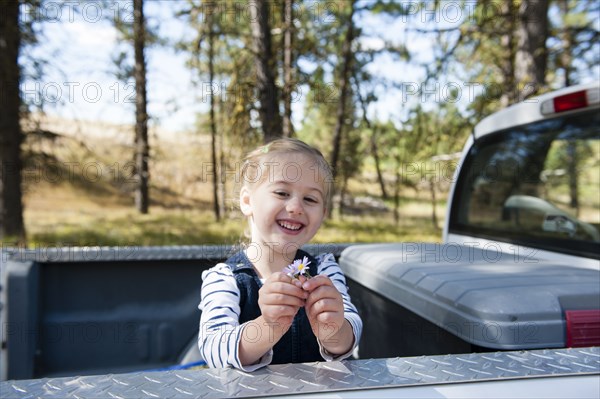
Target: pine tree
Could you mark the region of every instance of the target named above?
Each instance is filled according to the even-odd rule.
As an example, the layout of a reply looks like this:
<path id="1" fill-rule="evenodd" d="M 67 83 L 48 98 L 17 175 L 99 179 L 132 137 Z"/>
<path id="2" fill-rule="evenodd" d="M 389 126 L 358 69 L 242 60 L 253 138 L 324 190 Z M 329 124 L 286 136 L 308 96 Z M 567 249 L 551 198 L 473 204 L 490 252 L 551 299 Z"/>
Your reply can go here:
<path id="1" fill-rule="evenodd" d="M 2 0 L 0 18 L 0 48 L 2 55 L 0 59 L 0 118 L 0 239 L 15 239 L 24 242 L 25 238 L 25 229 L 23 219 L 23 211 L 21 181 L 21 144 L 23 137 L 20 125 L 20 114 L 21 100 L 19 83 L 20 79 L 19 53 L 21 46 L 21 34 L 19 24 L 20 13 L 19 12 L 20 2 L 12 0 Z"/>

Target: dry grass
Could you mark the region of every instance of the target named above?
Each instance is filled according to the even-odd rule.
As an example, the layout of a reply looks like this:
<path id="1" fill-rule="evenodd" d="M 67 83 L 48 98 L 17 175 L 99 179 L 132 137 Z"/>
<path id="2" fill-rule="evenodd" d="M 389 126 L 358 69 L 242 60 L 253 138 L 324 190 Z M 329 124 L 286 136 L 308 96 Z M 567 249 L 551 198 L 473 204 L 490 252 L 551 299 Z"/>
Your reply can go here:
<path id="1" fill-rule="evenodd" d="M 62 134 L 54 138 L 35 137 L 28 140 L 24 148 L 28 155 L 25 171 L 25 220 L 29 245 L 155 245 L 234 244 L 243 238 L 246 222 L 237 211 L 233 210 L 234 184 L 227 185 L 227 194 L 229 211 L 224 219 L 217 223 L 212 212 L 208 137 L 185 134 L 177 135 L 154 131 L 151 135 L 152 160 L 151 165 L 151 206 L 149 215 L 140 215 L 134 210 L 131 176 L 132 147 L 128 143 L 132 135 L 129 127 L 97 124 L 78 125 L 57 120 L 45 120 L 43 128 Z M 327 220 L 313 241 L 320 243 L 352 242 L 441 241 L 441 231 L 433 227 L 430 217 L 431 209 L 426 194 L 408 190 L 402 204 L 400 221 L 396 224 L 390 211 L 373 210 L 363 204 L 352 209 L 361 213 Z M 376 184 L 363 181 L 353 181 L 350 186 L 353 197 L 376 199 L 378 191 Z M 439 204 L 437 212 L 440 219 L 444 217 L 443 204 Z M 235 165 L 236 156 L 232 155 L 231 165 Z"/>
<path id="2" fill-rule="evenodd" d="M 39 190 L 36 196 L 27 196 L 25 218 L 30 245 L 64 245 L 68 246 L 123 245 L 186 245 L 235 244 L 241 241 L 248 222 L 236 211 L 232 211 L 218 224 L 208 206 L 196 209 L 188 209 L 177 207 L 167 208 L 161 205 L 151 206 L 149 214 L 141 215 L 130 206 L 120 204 L 121 199 L 108 197 L 93 197 L 67 186 L 62 188 Z M 433 227 L 428 214 L 429 206 L 412 201 L 404 208 L 412 210 L 396 224 L 390 212 L 371 215 L 346 215 L 326 220 L 314 240 L 318 243 L 355 242 L 441 241 L 441 231 Z"/>

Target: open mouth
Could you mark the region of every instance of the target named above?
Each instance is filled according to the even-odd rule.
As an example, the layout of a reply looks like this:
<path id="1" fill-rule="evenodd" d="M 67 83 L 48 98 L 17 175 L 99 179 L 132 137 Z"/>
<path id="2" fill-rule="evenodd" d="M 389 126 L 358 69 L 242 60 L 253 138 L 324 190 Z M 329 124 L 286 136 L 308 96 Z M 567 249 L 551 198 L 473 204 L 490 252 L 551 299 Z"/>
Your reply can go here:
<path id="1" fill-rule="evenodd" d="M 304 226 L 302 223 L 294 222 L 290 221 L 278 220 L 277 222 L 280 227 L 287 231 L 293 232 L 297 232 L 301 230 Z"/>

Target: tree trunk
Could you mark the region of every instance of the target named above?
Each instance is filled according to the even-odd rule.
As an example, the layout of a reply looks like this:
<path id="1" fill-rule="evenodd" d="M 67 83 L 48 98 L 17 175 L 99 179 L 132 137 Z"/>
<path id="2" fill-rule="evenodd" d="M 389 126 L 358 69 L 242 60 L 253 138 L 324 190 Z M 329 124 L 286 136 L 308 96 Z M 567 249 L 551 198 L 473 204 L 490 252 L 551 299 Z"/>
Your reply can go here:
<path id="1" fill-rule="evenodd" d="M 282 122 L 279 110 L 279 98 L 277 88 L 275 84 L 273 60 L 271 44 L 271 36 L 269 20 L 268 2 L 264 0 L 250 0 L 249 5 L 256 68 L 258 97 L 260 102 L 259 112 L 265 143 L 282 136 Z"/>
<path id="2" fill-rule="evenodd" d="M 373 128 L 371 139 L 371 152 L 374 159 L 376 170 L 378 180 L 382 194 L 382 198 L 387 201 L 388 195 L 386 189 L 384 180 L 381 168 L 378 150 L 376 134 L 377 130 Z"/>
<path id="3" fill-rule="evenodd" d="M 438 228 L 438 224 L 436 208 L 436 199 L 435 186 L 434 179 L 430 177 L 429 181 L 429 185 L 431 197 L 432 207 L 432 222 L 433 226 L 437 229 Z"/>
<path id="4" fill-rule="evenodd" d="M 339 93 L 338 105 L 336 115 L 336 124 L 334 132 L 331 159 L 330 165 L 333 170 L 334 178 L 337 174 L 337 169 L 342 137 L 342 133 L 343 129 L 346 111 L 345 109 L 348 92 L 349 81 L 353 54 L 352 53 L 352 45 L 354 33 L 353 17 L 354 11 L 354 0 L 350 1 L 350 13 L 348 17 L 348 25 L 342 51 L 342 69 L 339 84 Z"/>
<path id="5" fill-rule="evenodd" d="M 136 124 L 135 128 L 136 152 L 136 177 L 137 185 L 135 195 L 135 204 L 138 211 L 143 214 L 147 214 L 149 206 L 149 169 L 148 165 L 149 159 L 148 123 L 146 81 L 146 63 L 144 54 L 146 37 L 145 26 L 145 20 L 143 10 L 143 0 L 134 0 L 134 41 L 135 63 L 134 73 L 136 88 Z"/>
<path id="6" fill-rule="evenodd" d="M 362 118 L 364 123 L 366 127 L 372 131 L 370 142 L 370 146 L 371 154 L 374 159 L 377 175 L 378 180 L 382 194 L 383 200 L 388 199 L 388 195 L 386 189 L 385 184 L 381 170 L 380 162 L 377 143 L 377 129 L 373 127 L 367 115 L 367 106 L 360 92 L 359 82 L 356 76 L 356 71 L 354 71 L 353 76 L 356 86 L 356 90 L 362 110 Z"/>
<path id="7" fill-rule="evenodd" d="M 579 200 L 578 177 L 578 169 L 577 144 L 575 140 L 570 140 L 567 147 L 568 161 L 569 195 L 570 193 L 570 207 L 574 210 L 577 217 L 579 216 Z"/>
<path id="8" fill-rule="evenodd" d="M 220 199 L 221 197 L 220 205 L 223 217 L 226 217 L 228 212 L 227 197 L 227 167 L 228 169 L 227 160 L 225 154 L 225 133 L 218 134 L 219 142 L 219 163 L 220 177 L 219 181 L 220 185 Z M 223 96 L 219 96 L 219 107 L 218 120 L 221 126 L 226 126 L 225 115 L 225 102 Z"/>
<path id="9" fill-rule="evenodd" d="M 226 180 L 227 176 L 226 171 L 227 166 L 225 156 L 225 144 L 224 133 L 222 133 L 218 136 L 219 140 L 219 164 L 220 176 L 219 180 L 220 188 L 220 208 L 222 212 L 222 216 L 226 217 L 228 211 L 227 204 L 227 191 Z M 224 117 L 223 118 L 224 110 L 224 102 L 222 96 L 220 96 L 219 113 L 219 119 L 221 126 L 225 126 Z"/>
<path id="10" fill-rule="evenodd" d="M 211 141 L 211 152 L 213 168 L 213 195 L 214 211 L 216 220 L 220 221 L 221 219 L 218 190 L 219 170 L 218 166 L 216 142 L 217 140 L 215 113 L 215 94 L 213 89 L 214 75 L 214 28 L 212 14 L 208 16 L 208 25 L 209 33 L 208 37 L 209 45 L 208 63 L 209 69 L 209 86 L 211 91 L 210 96 L 210 119 Z"/>
<path id="11" fill-rule="evenodd" d="M 400 215 L 399 211 L 400 203 L 400 196 L 401 174 L 401 163 L 402 161 L 399 155 L 395 155 L 396 167 L 395 177 L 394 196 L 394 209 L 393 213 L 394 219 L 395 224 L 398 225 L 400 220 Z"/>
<path id="12" fill-rule="evenodd" d="M 349 177 L 345 175 L 343 177 L 343 182 L 340 194 L 339 216 L 340 220 L 343 220 L 343 217 L 346 212 L 346 205 L 348 190 L 348 183 Z"/>
<path id="13" fill-rule="evenodd" d="M 284 49 L 283 60 L 284 78 L 283 101 L 284 105 L 283 126 L 283 137 L 291 137 L 294 135 L 292 121 L 291 122 L 292 109 L 291 105 L 292 101 L 293 81 L 292 82 L 293 60 L 293 0 L 284 0 L 283 19 L 285 28 L 284 33 Z"/>
<path id="14" fill-rule="evenodd" d="M 567 155 L 568 163 L 567 172 L 569 180 L 569 194 L 570 198 L 569 205 L 574 211 L 576 217 L 579 217 L 579 193 L 578 170 L 577 144 L 574 140 L 567 143 Z M 574 39 L 567 26 L 563 26 L 564 32 L 560 35 L 561 41 L 561 52 L 559 58 L 559 65 L 563 69 L 565 76 L 565 87 L 571 86 L 572 82 L 571 79 L 573 56 L 572 51 Z M 569 2 L 566 0 L 559 0 L 558 6 L 563 17 L 564 22 L 566 17 L 570 12 Z"/>
<path id="15" fill-rule="evenodd" d="M 23 211 L 21 181 L 21 144 L 23 137 L 20 125 L 20 71 L 18 60 L 21 43 L 21 37 L 19 27 L 19 10 L 20 2 L 12 0 L 1 0 L 0 4 L 2 9 L 0 13 L 0 73 L 0 240 L 15 239 L 21 243 L 25 243 L 25 231 L 23 219 Z"/>
<path id="16" fill-rule="evenodd" d="M 548 0 L 522 0 L 518 13 L 517 40 L 517 50 L 515 60 L 515 80 L 524 98 L 520 98 L 517 100 L 524 100 L 528 96 L 536 94 L 545 84 L 545 79 L 547 64 L 547 52 L 546 41 L 548 37 Z"/>
<path id="17" fill-rule="evenodd" d="M 500 99 L 501 108 L 505 108 L 508 106 L 517 102 L 518 94 L 515 82 L 515 59 L 516 55 L 515 42 L 515 29 L 516 25 L 515 20 L 515 6 L 512 1 L 500 2 L 506 25 L 506 29 L 504 33 L 501 37 L 501 45 L 508 50 L 502 62 L 502 69 L 504 74 L 503 81 L 503 90 Z"/>
<path id="18" fill-rule="evenodd" d="M 560 0 L 558 4 L 563 20 L 563 32 L 560 36 L 561 42 L 561 52 L 559 58 L 559 64 L 564 72 L 564 87 L 568 87 L 573 84 L 571 76 L 573 68 L 572 65 L 573 58 L 572 54 L 573 42 L 574 42 L 573 35 L 564 23 L 566 18 L 570 12 L 570 8 L 568 0 Z"/>

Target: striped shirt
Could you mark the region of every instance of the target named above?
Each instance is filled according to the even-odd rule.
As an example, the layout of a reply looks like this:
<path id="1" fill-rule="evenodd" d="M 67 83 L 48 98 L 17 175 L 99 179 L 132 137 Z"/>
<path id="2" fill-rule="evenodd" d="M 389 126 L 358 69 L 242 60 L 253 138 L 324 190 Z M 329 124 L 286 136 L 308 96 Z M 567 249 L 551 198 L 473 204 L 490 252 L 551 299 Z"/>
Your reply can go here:
<path id="1" fill-rule="evenodd" d="M 247 371 L 252 371 L 271 363 L 273 355 L 272 349 L 263 355 L 258 363 L 244 367 L 240 362 L 238 350 L 240 342 L 244 335 L 244 329 L 251 321 L 239 325 L 240 308 L 239 303 L 240 293 L 234 276 L 230 268 L 223 262 L 202 273 L 203 281 L 199 308 L 202 312 L 200 322 L 198 342 L 200 353 L 209 366 L 215 368 L 232 367 Z M 353 347 L 346 353 L 335 357 L 328 353 L 318 340 L 321 356 L 327 361 L 344 359 L 350 356 L 359 342 L 362 331 L 362 321 L 350 299 L 344 275 L 332 254 L 322 254 L 315 257 L 318 263 L 317 273 L 328 276 L 343 298 L 344 317 L 350 323 L 355 337 Z"/>

